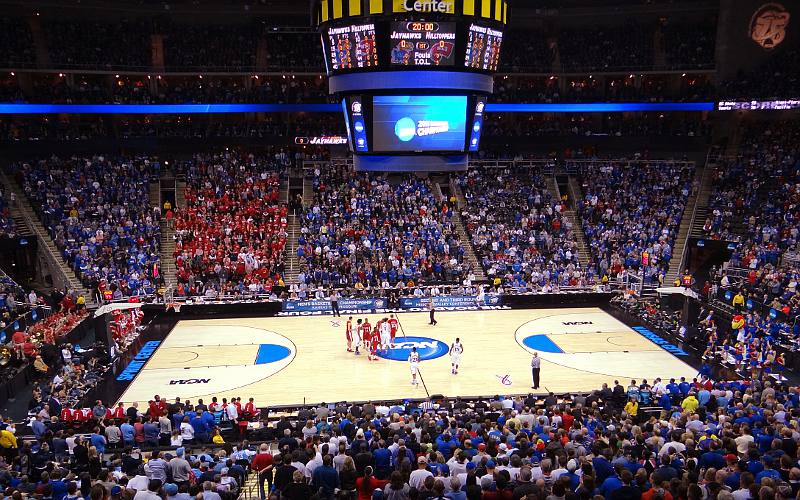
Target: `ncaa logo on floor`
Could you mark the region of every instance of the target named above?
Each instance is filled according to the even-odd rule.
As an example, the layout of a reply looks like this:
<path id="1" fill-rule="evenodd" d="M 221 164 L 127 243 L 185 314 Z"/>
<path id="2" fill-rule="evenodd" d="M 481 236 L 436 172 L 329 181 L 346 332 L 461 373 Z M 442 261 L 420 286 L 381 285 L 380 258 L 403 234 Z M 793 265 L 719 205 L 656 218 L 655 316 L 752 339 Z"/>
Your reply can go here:
<path id="1" fill-rule="evenodd" d="M 394 347 L 389 349 L 388 352 L 378 351 L 378 356 L 385 359 L 399 361 L 407 361 L 412 349 L 416 347 L 418 353 L 421 361 L 436 359 L 443 356 L 449 352 L 449 346 L 443 342 L 432 338 L 410 336 L 395 339 Z"/>

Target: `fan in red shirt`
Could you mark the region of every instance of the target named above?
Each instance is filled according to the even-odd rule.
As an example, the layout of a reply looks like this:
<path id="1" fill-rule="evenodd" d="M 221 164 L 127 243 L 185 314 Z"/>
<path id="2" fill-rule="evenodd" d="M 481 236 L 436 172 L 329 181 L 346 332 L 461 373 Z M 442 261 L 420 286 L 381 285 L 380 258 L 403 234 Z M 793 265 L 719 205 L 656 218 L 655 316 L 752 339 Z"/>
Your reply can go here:
<path id="1" fill-rule="evenodd" d="M 125 419 L 126 417 L 126 412 L 122 402 L 120 402 L 114 409 L 113 414 L 112 412 L 112 417 L 116 419 Z"/>
<path id="2" fill-rule="evenodd" d="M 266 491 L 268 492 L 272 489 L 273 473 L 273 457 L 268 451 L 269 449 L 267 444 L 262 444 L 259 449 L 259 453 L 255 455 L 250 465 L 251 470 L 255 471 L 258 475 L 258 481 L 260 490 L 261 498 L 266 498 L 265 494 L 264 483 L 266 481 L 268 486 Z"/>

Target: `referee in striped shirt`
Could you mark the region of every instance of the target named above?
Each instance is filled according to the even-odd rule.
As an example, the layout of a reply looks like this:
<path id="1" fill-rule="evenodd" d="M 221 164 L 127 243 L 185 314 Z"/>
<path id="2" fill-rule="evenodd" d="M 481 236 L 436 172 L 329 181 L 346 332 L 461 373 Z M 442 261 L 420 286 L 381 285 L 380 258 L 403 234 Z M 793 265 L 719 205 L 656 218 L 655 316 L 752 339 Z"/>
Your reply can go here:
<path id="1" fill-rule="evenodd" d="M 540 368 L 541 358 L 538 357 L 538 352 L 534 352 L 533 357 L 531 363 L 533 384 L 532 388 L 537 389 L 539 388 L 540 378 Z"/>

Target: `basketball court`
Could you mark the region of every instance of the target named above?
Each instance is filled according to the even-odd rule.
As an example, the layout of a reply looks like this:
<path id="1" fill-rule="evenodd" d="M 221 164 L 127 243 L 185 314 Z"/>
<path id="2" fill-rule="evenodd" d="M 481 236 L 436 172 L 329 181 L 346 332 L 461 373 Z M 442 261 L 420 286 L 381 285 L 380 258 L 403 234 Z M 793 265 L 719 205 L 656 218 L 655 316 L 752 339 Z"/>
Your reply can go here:
<path id="1" fill-rule="evenodd" d="M 450 396 L 489 396 L 497 394 L 524 394 L 532 391 L 530 361 L 534 350 L 542 357 L 540 391 L 573 392 L 593 390 L 618 378 L 624 385 L 630 380 L 695 376 L 698 370 L 599 308 L 443 312 L 437 314 L 438 326 L 428 326 L 428 313 L 402 313 L 397 316 L 401 323 L 396 345 L 378 361 L 369 361 L 363 351 L 360 357 L 346 351 L 345 328 L 347 317 L 318 316 L 191 320 L 179 321 L 124 392 L 119 401 L 145 403 L 156 394 L 171 399 L 175 397 L 210 400 L 210 396 L 253 398 L 259 406 L 267 405 L 412 398 L 426 397 L 424 386 L 413 387 L 407 358 L 409 350 L 416 346 L 421 356 L 420 370 L 429 393 Z M 448 348 L 457 336 L 465 347 L 458 375 L 451 375 Z M 372 324 L 389 314 L 357 315 L 353 319 L 368 317 Z"/>

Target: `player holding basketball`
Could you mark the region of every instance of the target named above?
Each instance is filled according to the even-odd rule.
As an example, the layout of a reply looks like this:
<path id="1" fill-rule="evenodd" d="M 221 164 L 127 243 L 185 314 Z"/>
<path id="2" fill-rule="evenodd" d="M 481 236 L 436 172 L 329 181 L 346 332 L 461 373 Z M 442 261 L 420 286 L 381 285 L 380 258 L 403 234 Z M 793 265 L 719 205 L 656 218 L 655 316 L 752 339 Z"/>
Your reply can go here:
<path id="1" fill-rule="evenodd" d="M 388 318 L 383 318 L 380 323 L 380 331 L 381 347 L 384 352 L 388 352 L 389 347 L 391 342 L 391 329 Z"/>
<path id="2" fill-rule="evenodd" d="M 346 325 L 346 332 L 347 348 L 347 352 L 353 352 L 352 345 L 353 338 L 352 323 L 352 316 L 349 316 Z"/>
<path id="3" fill-rule="evenodd" d="M 458 369 L 463 351 L 463 346 L 460 341 L 460 338 L 456 338 L 454 343 L 452 343 L 450 348 L 449 353 L 451 357 L 451 374 L 458 374 Z"/>
<path id="4" fill-rule="evenodd" d="M 394 348 L 394 341 L 398 330 L 399 322 L 394 316 L 394 314 L 390 314 L 389 322 L 390 332 L 390 347 Z"/>
<path id="5" fill-rule="evenodd" d="M 409 355 L 408 359 L 412 376 L 412 385 L 418 385 L 417 377 L 418 371 L 419 358 L 419 354 L 417 351 L 416 347 L 413 347 Z"/>

